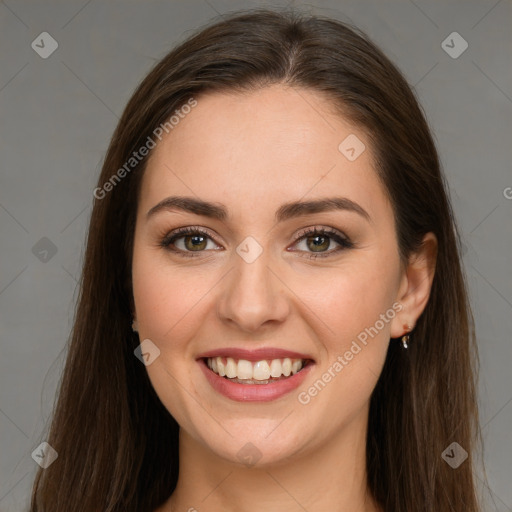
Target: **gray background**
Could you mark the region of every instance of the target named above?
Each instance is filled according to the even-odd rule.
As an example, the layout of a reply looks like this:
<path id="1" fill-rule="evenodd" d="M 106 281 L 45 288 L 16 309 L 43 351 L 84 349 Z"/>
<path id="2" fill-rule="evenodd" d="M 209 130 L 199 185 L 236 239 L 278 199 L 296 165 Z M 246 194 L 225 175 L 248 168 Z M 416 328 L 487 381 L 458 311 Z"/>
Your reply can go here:
<path id="1" fill-rule="evenodd" d="M 42 442 L 63 366 L 81 266 L 85 234 L 93 200 L 92 191 L 114 127 L 133 90 L 152 65 L 176 44 L 213 17 L 238 8 L 269 5 L 263 2 L 193 1 L 128 1 L 106 2 L 81 0 L 48 2 L 9 0 L 0 3 L 0 147 L 1 151 L 0 222 L 1 244 L 0 279 L 0 512 L 25 510 L 37 466 L 30 454 Z M 464 236 L 464 260 L 474 310 L 481 361 L 480 404 L 489 485 L 487 510 L 511 511 L 512 410 L 511 343 L 512 280 L 511 275 L 512 217 L 512 178 L 512 102 L 511 1 L 318 1 L 311 4 L 293 3 L 313 12 L 349 21 L 366 31 L 400 68 L 417 91 L 433 129 L 450 187 L 454 208 Z M 58 42 L 58 49 L 45 60 L 31 48 L 31 42 L 45 30 Z M 450 57 L 440 45 L 455 30 L 470 46 L 457 58 Z M 53 255 L 48 241 L 39 241 L 46 236 L 58 251 Z M 461 43 L 447 41 L 457 51 Z"/>

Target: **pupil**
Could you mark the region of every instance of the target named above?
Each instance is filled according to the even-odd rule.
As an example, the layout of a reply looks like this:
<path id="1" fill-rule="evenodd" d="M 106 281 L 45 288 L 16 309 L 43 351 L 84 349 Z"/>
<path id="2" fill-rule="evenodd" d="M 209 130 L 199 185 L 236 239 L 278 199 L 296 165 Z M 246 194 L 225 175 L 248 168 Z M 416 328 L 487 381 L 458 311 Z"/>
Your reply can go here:
<path id="1" fill-rule="evenodd" d="M 194 235 L 189 237 L 189 240 L 192 240 L 192 247 L 195 248 L 202 248 L 201 245 L 204 244 L 204 237 L 201 235 Z"/>
<path id="2" fill-rule="evenodd" d="M 317 236 L 312 237 L 314 241 L 314 247 L 317 248 L 327 248 L 329 244 L 327 243 L 327 247 L 321 247 L 326 244 L 325 243 L 328 238 L 329 237 L 321 236 L 317 235 Z M 324 241 L 319 243 L 318 242 L 319 238 L 320 239 Z M 320 251 L 315 251 L 318 252 Z"/>

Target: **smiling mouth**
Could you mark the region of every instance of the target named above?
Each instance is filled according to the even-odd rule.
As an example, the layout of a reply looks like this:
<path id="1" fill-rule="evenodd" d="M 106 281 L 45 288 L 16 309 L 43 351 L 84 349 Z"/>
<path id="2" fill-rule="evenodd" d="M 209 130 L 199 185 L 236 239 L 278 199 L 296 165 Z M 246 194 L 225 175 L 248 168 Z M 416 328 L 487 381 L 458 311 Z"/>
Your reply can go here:
<path id="1" fill-rule="evenodd" d="M 308 359 L 301 359 L 283 358 L 253 362 L 242 359 L 236 359 L 229 357 L 209 357 L 203 359 L 206 365 L 212 372 L 225 379 L 234 383 L 245 384 L 267 384 L 278 381 L 285 380 L 298 373 L 305 367 L 314 362 Z"/>

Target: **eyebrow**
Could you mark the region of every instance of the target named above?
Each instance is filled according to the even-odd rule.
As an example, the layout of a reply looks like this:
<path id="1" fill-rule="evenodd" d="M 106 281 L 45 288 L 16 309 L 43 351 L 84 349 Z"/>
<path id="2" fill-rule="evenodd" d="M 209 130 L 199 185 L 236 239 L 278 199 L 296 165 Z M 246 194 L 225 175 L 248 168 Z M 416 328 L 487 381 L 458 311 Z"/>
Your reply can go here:
<path id="1" fill-rule="evenodd" d="M 306 201 L 296 201 L 283 204 L 276 212 L 275 216 L 276 222 L 282 222 L 289 219 L 329 211 L 347 211 L 356 213 L 371 223 L 371 218 L 367 211 L 354 201 L 344 197 L 332 197 Z M 180 210 L 194 214 L 203 216 L 222 221 L 227 220 L 229 216 L 226 207 L 220 203 L 215 203 L 202 200 L 197 198 L 185 196 L 171 196 L 164 199 L 150 209 L 147 213 L 146 218 L 148 219 L 158 213 L 164 211 Z"/>

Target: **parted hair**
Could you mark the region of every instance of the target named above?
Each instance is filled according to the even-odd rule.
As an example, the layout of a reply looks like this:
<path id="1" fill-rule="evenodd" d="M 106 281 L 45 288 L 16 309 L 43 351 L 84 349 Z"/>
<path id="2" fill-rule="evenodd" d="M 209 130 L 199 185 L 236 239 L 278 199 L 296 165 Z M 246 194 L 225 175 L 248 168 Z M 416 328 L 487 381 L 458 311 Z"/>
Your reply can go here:
<path id="1" fill-rule="evenodd" d="M 415 327 L 408 350 L 403 350 L 399 342 L 390 344 L 383 370 L 370 399 L 366 453 L 368 488 L 384 512 L 475 512 L 480 511 L 473 473 L 476 448 L 480 442 L 476 393 L 478 362 L 472 317 L 460 255 L 460 243 L 446 183 L 431 132 L 417 97 L 399 70 L 363 32 L 345 22 L 288 9 L 257 9 L 229 14 L 208 24 L 170 51 L 151 69 L 130 98 L 109 144 L 97 186 L 102 187 L 159 126 L 191 98 L 218 91 L 246 92 L 277 83 L 322 93 L 338 113 L 365 131 L 371 143 L 375 170 L 392 203 L 400 255 L 403 262 L 420 247 L 423 235 L 432 231 L 438 239 L 437 263 L 429 300 Z M 141 180 L 147 160 L 146 156 L 103 197 L 94 199 L 73 326 L 67 348 L 66 359 L 46 439 L 59 456 L 48 468 L 38 470 L 32 492 L 30 512 L 151 512 L 166 501 L 175 488 L 178 476 L 178 425 L 155 393 L 144 366 L 133 354 L 140 341 L 131 328 L 133 305 L 131 270 L 134 230 Z M 440 455 L 454 440 L 466 450 L 469 458 L 454 471 Z M 332 483 L 342 485 L 343 475 L 332 475 Z"/>

